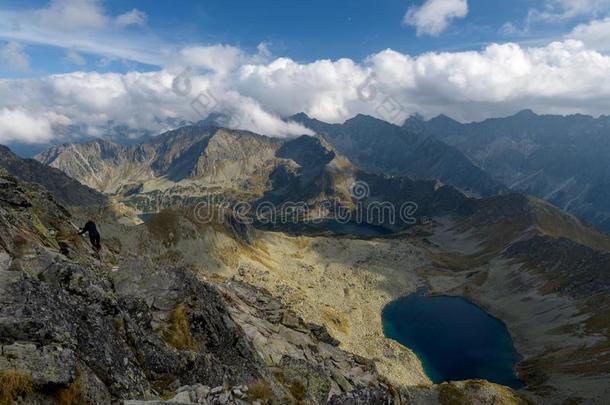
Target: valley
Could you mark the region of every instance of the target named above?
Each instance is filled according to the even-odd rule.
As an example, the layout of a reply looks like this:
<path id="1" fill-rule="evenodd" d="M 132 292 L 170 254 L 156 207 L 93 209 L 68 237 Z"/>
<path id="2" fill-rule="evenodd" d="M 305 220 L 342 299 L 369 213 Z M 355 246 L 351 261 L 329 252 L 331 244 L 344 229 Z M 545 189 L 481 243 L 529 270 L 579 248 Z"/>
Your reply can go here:
<path id="1" fill-rule="evenodd" d="M 605 341 L 601 330 L 575 333 L 576 329 L 599 310 L 583 311 L 582 302 L 540 288 L 543 281 L 539 275 L 507 257 L 498 257 L 478 266 L 464 270 L 449 269 L 434 262 L 435 253 L 468 243 L 473 250 L 480 241 L 459 239 L 456 235 L 448 236 L 445 226 L 435 226 L 426 230 L 432 235 L 426 237 L 404 235 L 384 238 L 322 237 L 292 236 L 283 233 L 257 231 L 253 245 L 245 245 L 224 233 L 218 234 L 208 229 L 202 232 L 201 242 L 179 237 L 171 251 L 176 253 L 172 260 L 185 261 L 198 270 L 202 277 L 224 280 L 238 280 L 267 289 L 306 320 L 325 325 L 345 350 L 374 360 L 380 373 L 397 386 L 406 386 L 408 390 L 429 382 L 416 356 L 409 350 L 384 336 L 381 315 L 383 308 L 393 300 L 412 293 L 420 286 L 426 286 L 432 294 L 465 296 L 506 323 L 519 353 L 525 358 L 519 365 L 519 375 L 525 382 L 534 402 L 583 397 L 588 401 L 598 402 L 607 395 L 607 378 L 602 375 L 591 375 L 575 367 L 580 361 L 587 362 L 604 354 L 604 349 L 595 347 Z M 579 360 L 573 357 L 585 347 L 591 347 L 593 358 Z M 148 238 L 146 230 L 136 238 Z M 556 368 L 559 360 L 566 368 Z M 152 251 L 144 250 L 143 254 L 150 255 Z M 199 251 L 199 257 L 190 255 Z M 182 257 L 179 252 L 189 252 Z"/>

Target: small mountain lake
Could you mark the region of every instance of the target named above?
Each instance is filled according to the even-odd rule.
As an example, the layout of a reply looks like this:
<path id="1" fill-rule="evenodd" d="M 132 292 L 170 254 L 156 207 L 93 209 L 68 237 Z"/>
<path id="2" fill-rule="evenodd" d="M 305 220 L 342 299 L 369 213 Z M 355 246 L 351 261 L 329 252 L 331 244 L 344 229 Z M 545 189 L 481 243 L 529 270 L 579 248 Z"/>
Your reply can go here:
<path id="1" fill-rule="evenodd" d="M 505 325 L 498 319 L 492 316 L 471 302 L 461 297 L 439 296 L 428 296 L 419 292 L 392 302 L 385 307 L 382 314 L 384 332 L 386 336 L 413 350 L 422 362 L 425 372 L 434 383 L 472 379 L 483 379 L 514 388 L 523 388 L 523 383 L 516 377 L 515 366 L 520 359 Z"/>

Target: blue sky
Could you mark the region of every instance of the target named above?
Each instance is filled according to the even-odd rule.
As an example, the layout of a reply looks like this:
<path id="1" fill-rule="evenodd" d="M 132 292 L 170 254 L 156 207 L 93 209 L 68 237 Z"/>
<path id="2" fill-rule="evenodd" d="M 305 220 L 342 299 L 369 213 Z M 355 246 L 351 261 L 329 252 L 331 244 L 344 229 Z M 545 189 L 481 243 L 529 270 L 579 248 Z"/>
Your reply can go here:
<path id="1" fill-rule="evenodd" d="M 117 124 L 155 133 L 166 130 L 170 122 L 196 121 L 218 111 L 233 118 L 229 125 L 271 136 L 292 136 L 307 132 L 303 127 L 284 118 L 300 112 L 328 122 L 341 122 L 361 112 L 398 124 L 415 112 L 428 118 L 442 113 L 465 122 L 512 114 L 527 107 L 539 113 L 609 115 L 610 111 L 610 0 L 308 0 L 248 0 L 156 1 L 132 0 L 3 0 L 0 4 L 0 143 L 44 143 L 82 136 L 104 136 Z M 185 91 L 176 91 L 176 82 L 188 84 Z"/>
<path id="2" fill-rule="evenodd" d="M 403 18 L 409 7 L 421 5 L 423 1 L 388 0 L 282 1 L 276 0 L 132 1 L 107 0 L 99 3 L 99 8 L 106 16 L 117 16 L 135 9 L 140 11 L 145 18 L 144 23 L 126 27 L 106 35 L 86 30 L 75 34 L 96 41 L 121 44 L 131 41 L 139 45 L 142 52 L 156 54 L 161 49 L 169 50 L 197 44 L 230 44 L 253 52 L 260 43 L 266 43 L 272 53 L 305 62 L 321 59 L 351 58 L 358 61 L 387 47 L 413 56 L 428 51 L 451 51 L 479 49 L 491 42 L 543 43 L 555 38 L 560 38 L 578 24 L 589 20 L 597 11 L 578 14 L 572 18 L 549 21 L 528 21 L 531 11 L 546 9 L 541 0 L 469 0 L 467 17 L 455 19 L 441 35 L 417 35 L 414 27 L 403 24 Z M 0 75 L 4 77 L 24 77 L 72 71 L 76 68 L 99 71 L 155 70 L 158 63 L 140 63 L 142 58 L 116 58 L 111 55 L 72 46 L 64 47 L 27 39 L 19 42 L 30 60 L 30 69 L 12 69 L 4 64 L 0 67 Z M 3 0 L 0 10 L 15 13 L 14 21 L 5 19 L 6 31 L 0 34 L 7 42 L 13 38 L 5 32 L 14 30 L 25 12 L 50 7 L 49 2 L 44 0 Z M 77 52 L 86 64 L 76 64 L 66 56 L 66 48 Z"/>

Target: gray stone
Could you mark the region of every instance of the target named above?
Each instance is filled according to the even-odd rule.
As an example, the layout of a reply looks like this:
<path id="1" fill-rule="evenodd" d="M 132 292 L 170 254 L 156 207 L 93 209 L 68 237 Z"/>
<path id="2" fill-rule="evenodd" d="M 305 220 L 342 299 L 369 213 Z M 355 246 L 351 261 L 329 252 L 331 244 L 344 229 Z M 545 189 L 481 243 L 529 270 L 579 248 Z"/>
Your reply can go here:
<path id="1" fill-rule="evenodd" d="M 74 379 L 74 369 L 76 362 L 76 358 L 74 352 L 69 349 L 63 349 L 58 346 L 44 346 L 38 349 L 35 344 L 29 343 L 14 343 L 10 345 L 2 346 L 2 356 L 0 356 L 0 369 L 16 369 L 26 372 L 31 375 L 36 383 L 42 385 L 46 384 L 67 385 Z"/>
<path id="2" fill-rule="evenodd" d="M 8 270 L 12 262 L 12 260 L 8 254 L 4 251 L 0 250 L 0 271 L 4 271 Z"/>
<path id="3" fill-rule="evenodd" d="M 195 388 L 196 400 L 199 403 L 203 403 L 205 399 L 210 392 L 210 388 L 201 384 L 197 384 Z"/>
<path id="4" fill-rule="evenodd" d="M 176 394 L 172 399 L 171 401 L 174 402 L 187 403 L 191 403 L 190 391 L 186 390 Z"/>
<path id="5" fill-rule="evenodd" d="M 291 311 L 284 311 L 281 322 L 284 325 L 290 328 L 295 329 L 299 327 L 300 325 L 299 318 Z"/>

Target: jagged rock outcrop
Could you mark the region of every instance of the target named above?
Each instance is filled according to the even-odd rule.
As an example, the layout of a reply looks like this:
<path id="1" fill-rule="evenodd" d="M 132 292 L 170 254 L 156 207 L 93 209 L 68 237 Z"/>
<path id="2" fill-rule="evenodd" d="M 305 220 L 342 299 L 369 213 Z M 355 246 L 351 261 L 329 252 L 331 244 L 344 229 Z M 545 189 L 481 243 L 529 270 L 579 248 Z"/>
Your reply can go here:
<path id="1" fill-rule="evenodd" d="M 105 398 L 140 398 L 165 392 L 181 385 L 199 382 L 215 385 L 225 383 L 246 383 L 261 376 L 259 361 L 240 329 L 231 319 L 219 294 L 213 287 L 198 281 L 185 269 L 149 269 L 144 262 L 121 264 L 122 273 L 110 273 L 112 257 L 91 257 L 86 245 L 73 240 L 69 213 L 56 203 L 49 195 L 33 186 L 18 183 L 10 179 L 3 179 L 0 201 L 2 268 L 0 272 L 0 342 L 1 346 L 0 369 L 18 369 L 30 375 L 38 392 L 57 393 L 70 387 L 81 377 L 96 381 L 94 392 L 89 392 L 86 385 L 81 393 L 95 403 L 106 403 Z M 67 245 L 72 259 L 61 253 L 59 243 Z M 176 315 L 177 308 L 184 308 L 184 312 Z M 147 282 L 155 287 L 146 291 Z M 181 346 L 185 338 L 189 347 Z"/>

